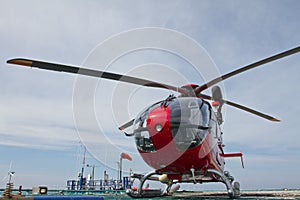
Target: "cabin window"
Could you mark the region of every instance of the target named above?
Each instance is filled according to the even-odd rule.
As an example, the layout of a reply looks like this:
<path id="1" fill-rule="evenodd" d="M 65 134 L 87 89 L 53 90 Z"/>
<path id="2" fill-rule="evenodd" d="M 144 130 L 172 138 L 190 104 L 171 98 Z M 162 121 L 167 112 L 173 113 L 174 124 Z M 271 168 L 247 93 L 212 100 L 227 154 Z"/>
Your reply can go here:
<path id="1" fill-rule="evenodd" d="M 213 136 L 218 139 L 219 142 L 222 142 L 222 135 L 219 124 L 217 120 L 217 118 L 215 114 L 216 113 L 213 113 L 210 121 L 210 129 Z"/>

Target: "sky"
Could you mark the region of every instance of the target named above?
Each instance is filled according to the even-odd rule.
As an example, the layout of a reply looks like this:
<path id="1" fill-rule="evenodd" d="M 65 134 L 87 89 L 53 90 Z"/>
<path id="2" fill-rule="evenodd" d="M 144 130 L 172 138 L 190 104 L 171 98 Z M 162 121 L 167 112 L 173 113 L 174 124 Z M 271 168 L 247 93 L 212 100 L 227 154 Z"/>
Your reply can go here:
<path id="1" fill-rule="evenodd" d="M 123 161 L 123 169 L 144 173 L 151 170 L 142 160 L 137 152 L 132 138 L 126 138 L 116 127 L 133 118 L 144 108 L 174 92 L 149 89 L 63 73 L 59 73 L 8 65 L 6 61 L 12 58 L 21 57 L 107 70 L 164 82 L 178 86 L 188 83 L 196 83 L 201 84 L 211 78 L 206 72 L 214 71 L 213 75 L 224 74 L 251 63 L 283 51 L 296 47 L 300 44 L 299 1 L 293 0 L 282 1 L 276 0 L 230 1 L 178 0 L 154 1 L 146 0 L 110 1 L 94 0 L 60 1 L 54 0 L 36 1 L 0 0 L 0 124 L 0 188 L 5 187 L 7 172 L 11 163 L 16 175 L 13 180 L 15 186 L 21 185 L 25 188 L 30 188 L 35 185 L 45 185 L 51 188 L 64 188 L 67 179 L 76 179 L 81 167 L 84 151 L 84 144 L 87 148 L 86 164 L 96 165 L 96 177 L 103 178 L 103 171 L 107 170 L 111 177 L 117 178 L 117 164 L 121 152 L 127 152 L 133 157 L 133 161 Z M 220 84 L 226 99 L 242 104 L 279 118 L 281 122 L 277 123 L 271 122 L 228 106 L 224 107 L 225 122 L 223 126 L 225 148 L 226 152 L 243 152 L 245 165 L 243 170 L 239 159 L 227 159 L 226 168 L 241 184 L 241 189 L 282 188 L 299 188 L 299 177 L 298 172 L 300 150 L 298 129 L 300 108 L 297 104 L 300 100 L 300 89 L 297 83 L 300 77 L 300 54 L 296 54 L 229 79 Z M 153 42 L 157 40 L 151 30 L 159 31 L 159 36 L 164 36 L 154 48 L 146 48 L 139 41 Z M 193 189 L 213 188 L 224 189 L 222 184 L 192 185 Z M 139 34 L 140 30 L 148 33 L 146 38 Z M 193 50 L 195 42 L 202 48 Z M 195 73 L 195 64 L 202 66 Z M 197 62 L 196 50 L 201 54 Z M 86 168 L 86 175 L 90 172 L 91 168 Z M 183 51 L 179 56 L 176 48 Z"/>

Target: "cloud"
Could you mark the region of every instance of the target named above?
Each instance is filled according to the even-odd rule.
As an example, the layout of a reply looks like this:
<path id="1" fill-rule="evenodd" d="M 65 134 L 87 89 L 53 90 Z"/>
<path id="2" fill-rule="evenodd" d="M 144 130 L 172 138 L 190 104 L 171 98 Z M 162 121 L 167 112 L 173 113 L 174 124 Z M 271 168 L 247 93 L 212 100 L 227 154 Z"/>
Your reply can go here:
<path id="1" fill-rule="evenodd" d="M 78 139 L 74 125 L 72 122 L 72 111 L 68 103 L 60 104 L 57 103 L 51 99 L 35 97 L 33 96 L 23 96 L 20 100 L 20 96 L 14 94 L 1 98 L 1 104 L 0 108 L 2 116 L 0 133 L 1 137 L 1 145 L 18 146 L 37 149 L 37 148 L 44 149 L 67 149 L 75 143 Z"/>

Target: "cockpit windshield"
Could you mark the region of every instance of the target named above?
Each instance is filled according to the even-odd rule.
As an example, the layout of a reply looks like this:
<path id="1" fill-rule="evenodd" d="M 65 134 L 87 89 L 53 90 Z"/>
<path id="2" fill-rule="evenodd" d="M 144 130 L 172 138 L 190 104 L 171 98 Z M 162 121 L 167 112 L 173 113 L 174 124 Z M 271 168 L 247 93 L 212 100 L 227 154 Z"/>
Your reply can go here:
<path id="1" fill-rule="evenodd" d="M 183 98 L 179 98 L 175 99 L 169 104 L 170 108 L 170 124 L 172 132 L 173 139 L 178 149 L 183 150 L 194 147 L 200 144 L 204 138 L 209 128 L 209 124 L 211 112 L 210 111 L 210 107 L 208 103 L 198 98 L 188 97 Z"/>

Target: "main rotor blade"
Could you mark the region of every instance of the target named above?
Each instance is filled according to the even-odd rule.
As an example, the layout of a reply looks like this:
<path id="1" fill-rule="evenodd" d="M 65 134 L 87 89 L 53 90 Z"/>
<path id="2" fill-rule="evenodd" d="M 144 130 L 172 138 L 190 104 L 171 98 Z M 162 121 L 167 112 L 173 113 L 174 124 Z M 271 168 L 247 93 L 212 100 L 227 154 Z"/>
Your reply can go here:
<path id="1" fill-rule="evenodd" d="M 239 74 L 246 71 L 257 67 L 265 64 L 291 55 L 296 53 L 300 52 L 300 46 L 297 47 L 275 55 L 264 59 L 246 66 L 231 72 L 216 78 L 202 85 L 195 90 L 195 94 L 199 94 L 200 93 L 204 90 L 210 87 L 215 84 L 220 82 L 235 75 Z"/>
<path id="2" fill-rule="evenodd" d="M 123 130 L 133 125 L 135 119 L 132 119 L 132 120 L 126 123 L 119 127 L 119 130 L 123 131 L 124 134 L 129 137 L 130 136 L 134 136 L 134 132 L 132 133 L 128 133 Z"/>
<path id="3" fill-rule="evenodd" d="M 253 114 L 266 119 L 274 122 L 279 122 L 280 120 L 273 117 L 260 112 L 249 108 L 233 102 L 225 100 L 222 101 L 228 105 L 232 106 L 245 111 Z M 204 94 L 199 94 L 198 97 L 209 100 L 212 100 L 212 97 L 209 96 Z"/>
<path id="4" fill-rule="evenodd" d="M 120 129 L 121 131 L 133 125 L 135 119 L 133 119 L 128 122 L 119 127 L 119 131 Z"/>
<path id="5" fill-rule="evenodd" d="M 149 87 L 168 89 L 174 91 L 184 94 L 187 94 L 187 91 L 184 89 L 162 83 L 152 81 L 144 79 L 128 76 L 115 73 L 101 71 L 83 68 L 78 67 L 46 62 L 26 59 L 20 58 L 16 58 L 18 59 L 12 59 L 7 61 L 7 63 L 12 64 L 20 65 L 23 66 L 34 67 L 46 70 L 50 70 L 54 71 L 71 73 L 84 75 L 88 76 L 95 77 L 112 80 L 124 82 Z"/>

